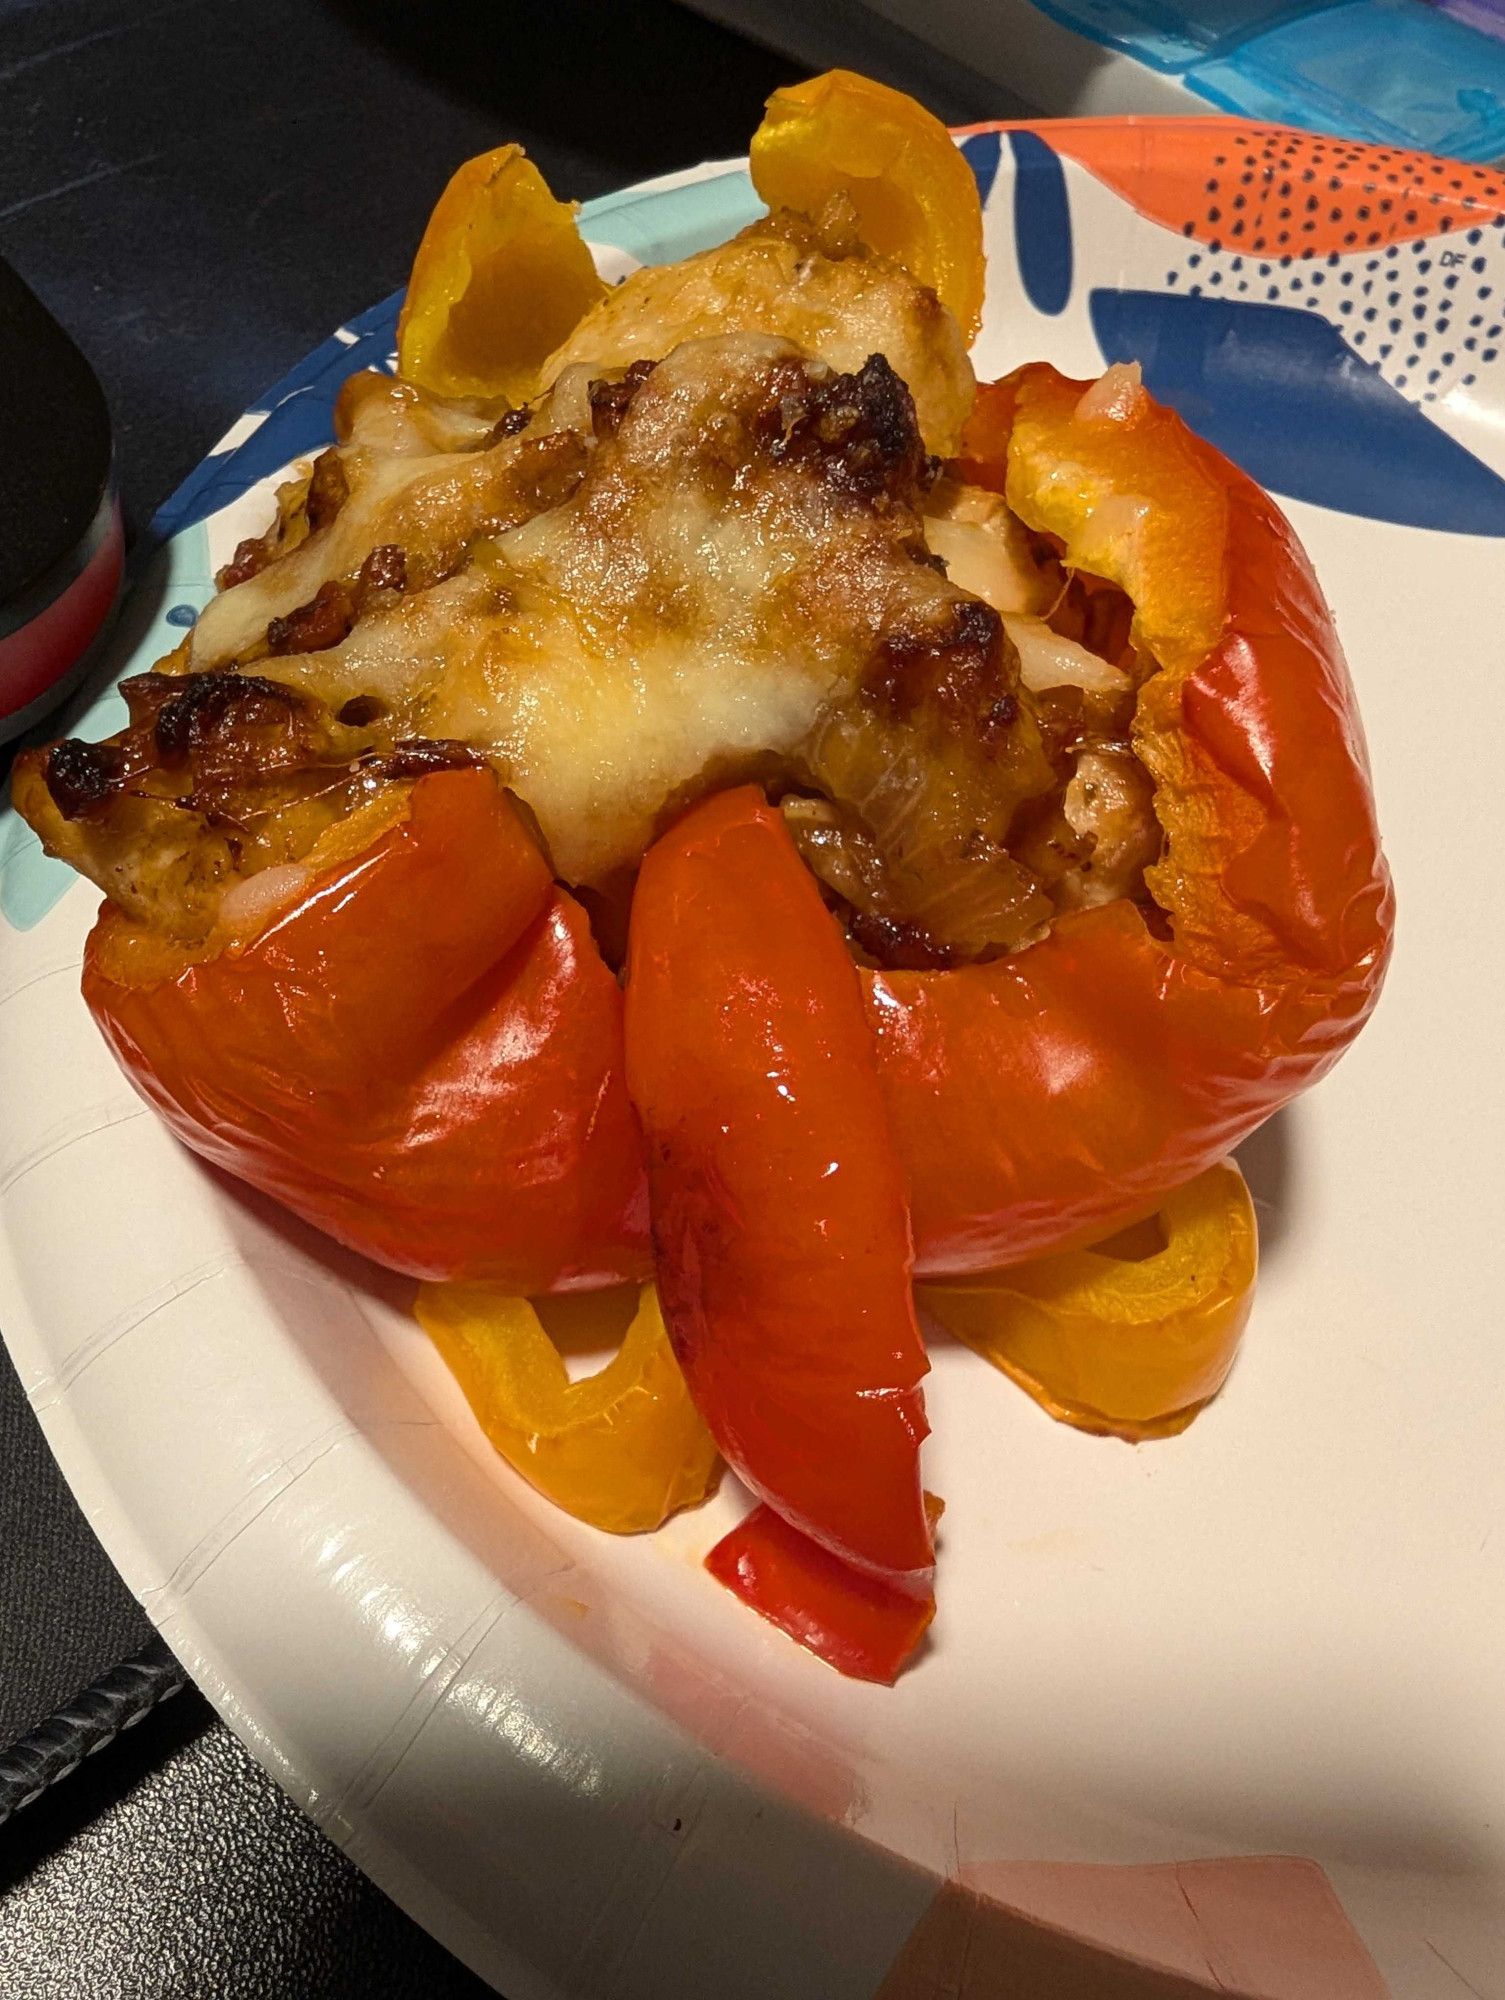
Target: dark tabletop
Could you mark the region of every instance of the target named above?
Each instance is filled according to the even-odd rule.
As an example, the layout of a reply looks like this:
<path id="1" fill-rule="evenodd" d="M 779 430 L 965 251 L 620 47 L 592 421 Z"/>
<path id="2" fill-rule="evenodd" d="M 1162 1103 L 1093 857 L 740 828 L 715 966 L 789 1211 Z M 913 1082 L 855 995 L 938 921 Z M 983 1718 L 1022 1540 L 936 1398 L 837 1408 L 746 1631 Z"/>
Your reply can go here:
<path id="1" fill-rule="evenodd" d="M 400 285 L 431 205 L 459 160 L 505 139 L 521 139 L 559 193 L 582 199 L 647 174 L 744 149 L 766 94 L 801 68 L 661 0 L 441 0 L 0 0 L 0 249 L 92 359 L 112 408 L 127 525 L 138 537 L 157 506 L 256 395 L 338 324 Z M 205 1996 L 445 1996 L 484 1990 L 359 1875 L 274 1787 L 192 1690 L 175 1698 L 0 1829 L 0 1995 L 5 2000 L 205 2000 Z M 146 1622 L 73 1505 L 2 1353 L 0 1357 L 0 1748 L 149 1636 Z M 799 9 L 807 67 L 842 59 L 921 86 L 943 116 L 977 116 L 1014 109 L 936 74 L 891 35 L 877 49 L 857 32 L 851 0 L 808 0 Z"/>

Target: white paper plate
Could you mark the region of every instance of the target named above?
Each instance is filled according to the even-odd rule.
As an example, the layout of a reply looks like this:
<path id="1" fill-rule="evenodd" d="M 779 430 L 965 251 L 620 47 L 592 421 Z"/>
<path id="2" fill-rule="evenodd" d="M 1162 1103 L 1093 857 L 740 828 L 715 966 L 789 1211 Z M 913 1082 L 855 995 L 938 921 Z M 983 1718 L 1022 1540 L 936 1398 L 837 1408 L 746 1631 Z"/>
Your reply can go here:
<path id="1" fill-rule="evenodd" d="M 1401 913 L 1398 957 L 1377 1017 L 1338 1072 L 1244 1149 L 1263 1224 L 1264 1270 L 1247 1346 L 1225 1394 L 1185 1436 L 1135 1449 L 1065 1431 L 960 1348 L 935 1352 L 927 1481 L 949 1498 L 934 1644 L 894 1691 L 845 1682 L 741 1609 L 699 1566 L 744 1503 L 734 1485 L 650 1539 L 602 1537 L 548 1508 L 492 1457 L 454 1386 L 404 1310 L 410 1293 L 181 1152 L 116 1073 L 77 998 L 77 965 L 97 898 L 0 820 L 0 1324 L 49 1440 L 101 1541 L 196 1680 L 266 1766 L 384 1888 L 513 2000 L 822 2000 L 1014 1990 L 986 1954 L 927 1986 L 900 1955 L 946 1878 L 1218 1990 L 1326 2000 L 1377 1992 L 1315 1870 L 1146 1868 L 1269 1854 L 1315 1861 L 1397 1995 L 1505 1994 L 1505 1318 L 1500 1021 L 1505 955 L 1493 870 L 1505 697 L 1499 603 L 1505 591 L 1505 370 L 1498 360 L 1505 188 L 1463 168 L 1429 208 L 1434 162 L 1339 148 L 1340 219 L 1279 252 L 1277 222 L 1319 141 L 1211 119 L 1135 128 L 1127 182 L 1101 150 L 1123 124 L 972 135 L 965 144 L 986 191 L 991 283 L 980 373 L 1042 355 L 1081 375 L 1135 350 L 1150 380 L 1281 492 L 1327 586 L 1361 694 Z M 332 389 L 391 348 L 392 301 L 341 332 L 241 422 L 168 509 L 119 631 L 113 672 L 145 666 L 181 636 L 238 536 L 261 526 L 276 470 L 325 438 Z M 756 211 L 744 170 L 711 166 L 589 207 L 585 226 L 612 273 L 719 239 Z M 1369 193 L 1380 232 L 1330 248 Z M 1252 217 L 1247 251 L 1208 208 Z M 117 726 L 113 693 L 85 718 L 86 734 Z"/>

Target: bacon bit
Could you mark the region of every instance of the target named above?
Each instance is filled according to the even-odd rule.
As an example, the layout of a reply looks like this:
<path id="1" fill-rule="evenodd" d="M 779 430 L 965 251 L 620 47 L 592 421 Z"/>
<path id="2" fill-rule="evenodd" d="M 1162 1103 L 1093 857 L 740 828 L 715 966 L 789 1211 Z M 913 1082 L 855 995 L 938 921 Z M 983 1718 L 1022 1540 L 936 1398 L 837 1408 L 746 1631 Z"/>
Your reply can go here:
<path id="1" fill-rule="evenodd" d="M 397 544 L 382 544 L 372 548 L 361 568 L 358 581 L 358 595 L 363 602 L 365 595 L 373 591 L 385 589 L 401 592 L 407 588 L 407 565 L 405 550 Z"/>
<path id="2" fill-rule="evenodd" d="M 117 782 L 124 760 L 117 746 L 67 739 L 56 744 L 49 754 L 45 769 L 45 780 L 51 797 L 65 820 L 76 820 L 109 796 Z"/>
<path id="3" fill-rule="evenodd" d="M 348 499 L 349 489 L 345 468 L 338 451 L 331 447 L 315 458 L 301 502 L 311 534 L 330 524 Z M 293 486 L 284 486 L 279 493 L 279 521 L 264 537 L 243 539 L 237 546 L 230 562 L 215 575 L 218 589 L 227 590 L 260 574 L 280 552 L 287 527 L 287 498 L 298 490 Z"/>
<path id="4" fill-rule="evenodd" d="M 513 438 L 526 429 L 532 418 L 532 410 L 524 405 L 509 411 L 497 421 L 483 439 L 480 448 L 488 449 L 496 444 Z"/>
<path id="5" fill-rule="evenodd" d="M 406 739 L 395 744 L 392 755 L 382 761 L 381 767 L 385 776 L 397 780 L 421 777 L 431 772 L 482 766 L 485 762 L 483 755 L 468 745 L 449 739 Z"/>
<path id="6" fill-rule="evenodd" d="M 400 545 L 382 543 L 369 552 L 353 586 L 337 578 L 324 582 L 311 600 L 286 615 L 269 621 L 266 635 L 268 648 L 275 656 L 323 651 L 340 643 L 348 636 L 370 595 L 379 590 L 405 591 L 408 581 L 406 554 Z"/>
<path id="7" fill-rule="evenodd" d="M 323 651 L 340 643 L 347 637 L 356 620 L 358 608 L 350 587 L 342 581 L 332 580 L 322 584 L 313 598 L 284 617 L 274 618 L 267 627 L 267 645 L 273 655 L 283 655 Z"/>
<path id="8" fill-rule="evenodd" d="M 219 589 L 226 590 L 251 579 L 265 568 L 271 557 L 271 551 L 264 538 L 246 538 L 239 543 L 230 562 L 217 573 L 215 581 Z"/>
<path id="9" fill-rule="evenodd" d="M 334 520 L 349 497 L 349 486 L 344 464 L 337 449 L 330 447 L 315 459 L 310 476 L 305 505 L 310 532 L 317 533 Z"/>
<path id="10" fill-rule="evenodd" d="M 882 495 L 916 504 L 937 480 L 940 462 L 925 453 L 910 392 L 881 354 L 874 354 L 854 373 L 813 379 L 802 366 L 795 370 L 787 391 L 767 407 L 760 424 L 771 457 L 777 462 L 812 464 L 831 490 L 873 500 Z"/>
<path id="11" fill-rule="evenodd" d="M 587 396 L 591 412 L 592 432 L 598 441 L 614 436 L 638 391 L 654 370 L 657 362 L 645 359 L 631 363 L 619 379 L 596 379 L 588 385 Z"/>

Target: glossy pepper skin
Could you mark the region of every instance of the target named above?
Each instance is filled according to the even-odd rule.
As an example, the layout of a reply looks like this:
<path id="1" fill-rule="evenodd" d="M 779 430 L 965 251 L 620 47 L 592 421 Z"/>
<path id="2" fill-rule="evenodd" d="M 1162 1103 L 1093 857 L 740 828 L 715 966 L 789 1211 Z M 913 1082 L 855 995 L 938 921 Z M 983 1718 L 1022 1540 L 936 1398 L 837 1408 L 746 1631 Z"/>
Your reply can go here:
<path id="1" fill-rule="evenodd" d="M 791 1526 L 765 1503 L 754 1508 L 706 1557 L 706 1569 L 747 1606 L 849 1678 L 892 1684 L 917 1648 L 934 1616 L 934 1597 L 920 1596 L 843 1562 Z"/>
<path id="2" fill-rule="evenodd" d="M 577 904 L 556 890 L 540 853 L 489 771 L 432 773 L 414 784 L 406 814 L 360 853 L 335 865 L 251 940 L 194 961 L 141 937 L 108 905 L 89 939 L 82 988 L 109 1046 L 137 1088 L 188 1145 L 375 1261 L 419 1277 L 487 1279 L 526 1293 L 646 1275 L 648 1263 L 641 1135 L 622 1076 L 621 996 Z"/>
<path id="3" fill-rule="evenodd" d="M 982 391 L 963 451 L 966 475 L 1003 490 L 1026 523 L 1065 542 L 1065 559 L 1122 585 L 1136 603 L 1135 636 L 1162 665 L 1140 692 L 1133 741 L 1152 776 L 1169 846 L 1149 885 L 1168 921 L 1164 937 L 1127 901 L 1060 918 L 1043 942 L 999 962 L 940 972 L 863 973 L 887 1101 L 907 1173 L 918 1266 L 927 1274 L 978 1272 L 1093 1239 L 1205 1169 L 1334 1062 L 1373 1009 L 1389 954 L 1394 902 L 1379 846 L 1360 722 L 1332 622 L 1308 562 L 1283 516 L 1264 492 L 1141 390 L 1121 416 L 1080 414 L 1085 385 L 1038 364 Z"/>
<path id="4" fill-rule="evenodd" d="M 928 1367 L 913 1312 L 905 1193 L 881 1097 L 855 966 L 777 812 L 751 787 L 716 795 L 685 815 L 646 856 L 631 916 L 626 1016 L 629 1087 L 646 1129 L 659 1299 L 693 1398 L 727 1460 L 782 1519 L 840 1559 L 928 1597 L 934 1556 L 919 1477 L 919 1446 L 927 1431 L 919 1382 Z"/>

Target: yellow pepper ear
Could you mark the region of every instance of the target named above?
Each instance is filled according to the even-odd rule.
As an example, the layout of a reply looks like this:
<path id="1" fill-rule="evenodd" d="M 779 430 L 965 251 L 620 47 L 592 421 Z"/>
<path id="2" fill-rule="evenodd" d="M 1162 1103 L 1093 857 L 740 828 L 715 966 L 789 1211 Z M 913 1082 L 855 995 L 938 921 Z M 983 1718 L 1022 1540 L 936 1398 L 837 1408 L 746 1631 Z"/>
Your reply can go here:
<path id="1" fill-rule="evenodd" d="M 718 1462 L 715 1444 L 692 1403 L 651 1287 L 644 1288 L 620 1349 L 602 1370 L 574 1383 L 532 1303 L 484 1284 L 429 1284 L 421 1287 L 414 1311 L 461 1386 L 490 1443 L 544 1496 L 582 1521 L 616 1534 L 654 1530 L 672 1513 L 706 1497 Z M 604 1345 L 621 1325 L 614 1295 L 602 1293 L 575 1303 L 572 1332 L 580 1339 L 594 1310 Z"/>
<path id="2" fill-rule="evenodd" d="M 577 226 L 573 206 L 556 200 L 536 167 L 516 144 L 468 160 L 452 177 L 431 216 L 415 259 L 398 327 L 398 374 L 419 388 L 446 397 L 504 398 L 520 404 L 535 390 L 540 365 L 605 291 Z"/>
<path id="3" fill-rule="evenodd" d="M 910 96 L 840 68 L 773 94 L 750 149 L 751 178 L 769 208 L 786 208 L 816 217 L 832 194 L 842 192 L 852 201 L 862 241 L 935 291 L 955 317 L 969 346 L 980 329 L 985 280 L 981 202 L 971 169 L 944 126 Z"/>
<path id="4" fill-rule="evenodd" d="M 1243 1178 L 1232 1162 L 1223 1162 L 1167 1197 L 1156 1216 L 1089 1249 L 1065 1252 L 982 1278 L 917 1287 L 917 1300 L 944 1328 L 1010 1376 L 1055 1417 L 1084 1430 L 1138 1440 L 1174 1434 L 1187 1426 L 1223 1384 L 1251 1308 L 1257 1263 L 1257 1233 L 1253 1207 Z"/>

